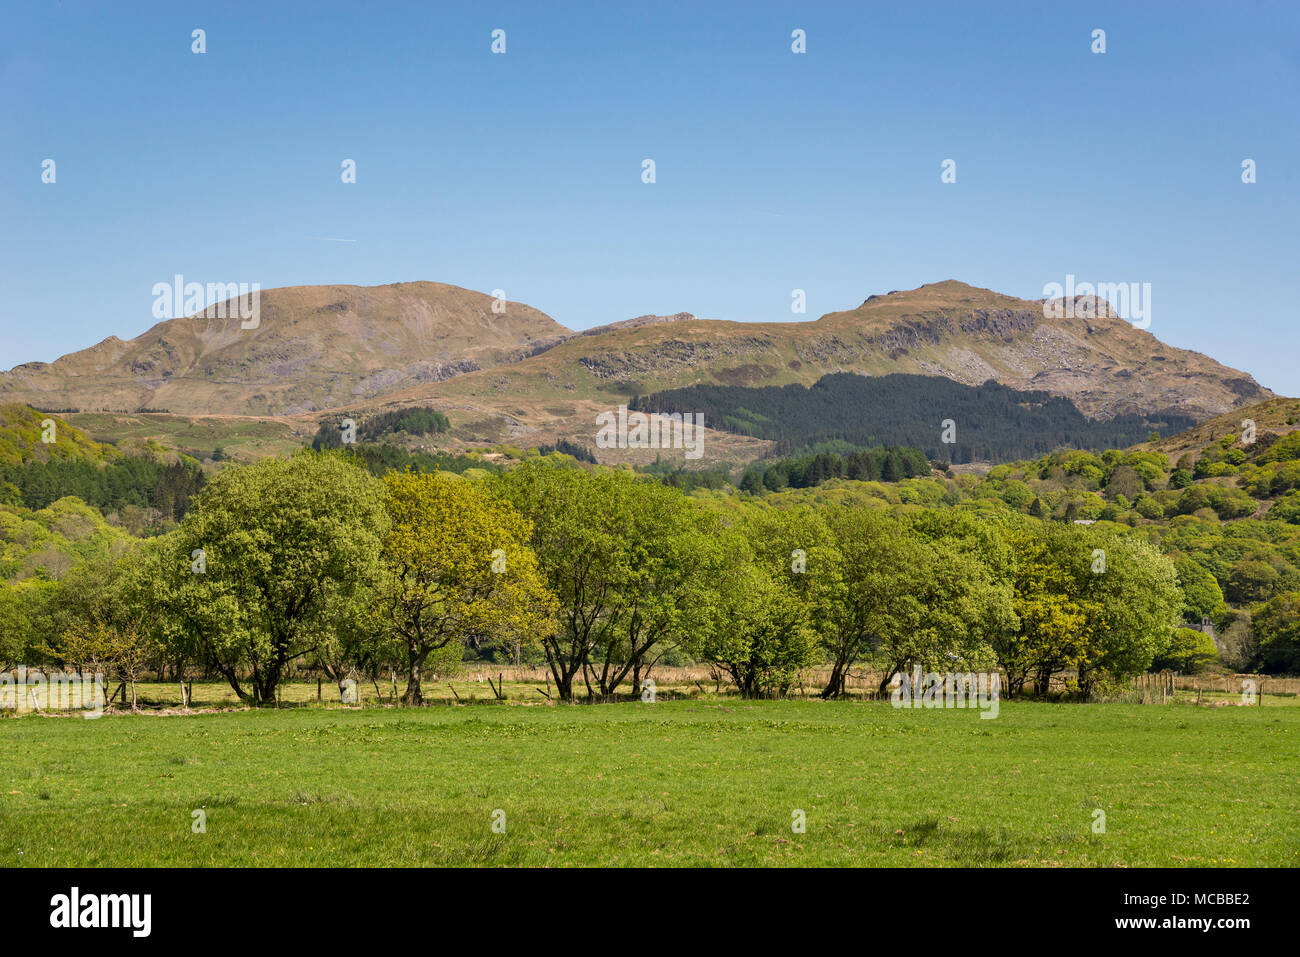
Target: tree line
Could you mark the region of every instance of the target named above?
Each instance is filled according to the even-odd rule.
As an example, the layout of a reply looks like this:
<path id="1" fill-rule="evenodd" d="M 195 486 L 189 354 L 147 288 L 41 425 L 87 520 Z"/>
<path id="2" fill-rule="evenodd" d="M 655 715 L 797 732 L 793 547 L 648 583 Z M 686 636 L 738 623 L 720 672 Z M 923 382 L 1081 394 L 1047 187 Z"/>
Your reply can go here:
<path id="1" fill-rule="evenodd" d="M 830 665 L 825 697 L 841 695 L 850 671 L 867 663 L 886 677 L 918 664 L 931 671 L 1004 671 L 1010 694 L 1046 693 L 1053 679 L 1068 675 L 1072 692 L 1085 700 L 1171 652 L 1185 602 L 1174 563 L 1131 531 L 1046 523 L 1008 512 L 990 516 L 955 509 L 895 510 L 856 503 L 774 506 L 760 499 L 695 497 L 628 470 L 582 467 L 560 456 L 531 459 L 510 470 L 468 478 L 444 473 L 390 472 L 379 478 L 340 452 L 308 452 L 225 470 L 211 479 L 175 530 L 80 567 L 59 582 L 40 607 L 17 607 L 1 594 L 8 658 L 36 653 L 74 667 L 123 660 L 185 674 L 200 669 L 223 676 L 243 702 L 265 705 L 294 669 L 313 668 L 337 681 L 391 667 L 405 675 L 404 704 L 421 704 L 426 680 L 474 652 L 544 661 L 560 699 L 636 694 L 666 654 L 684 655 L 727 673 L 744 696 L 786 694 L 809 665 Z"/>
<path id="2" fill-rule="evenodd" d="M 205 477 L 198 462 L 188 458 L 166 463 L 148 456 L 127 456 L 106 463 L 84 460 L 53 459 L 0 466 L 0 500 L 34 510 L 41 509 L 66 496 L 74 496 L 105 513 L 131 506 L 156 509 L 165 523 L 184 517 L 191 500 L 204 485 Z"/>
<path id="3" fill-rule="evenodd" d="M 738 485 L 740 490 L 754 494 L 791 488 L 805 488 L 814 487 L 832 479 L 842 478 L 850 480 L 894 482 L 931 474 L 931 464 L 919 449 L 906 447 L 855 450 L 841 454 L 831 451 L 812 453 L 768 463 L 755 463 L 746 468 Z"/>

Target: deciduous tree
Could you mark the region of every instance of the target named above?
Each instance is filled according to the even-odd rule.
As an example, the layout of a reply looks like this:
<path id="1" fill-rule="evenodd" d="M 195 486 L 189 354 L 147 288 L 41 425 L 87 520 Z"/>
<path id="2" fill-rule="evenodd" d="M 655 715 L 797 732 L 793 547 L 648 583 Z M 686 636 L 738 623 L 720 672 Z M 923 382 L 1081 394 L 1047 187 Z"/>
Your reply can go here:
<path id="1" fill-rule="evenodd" d="M 437 474 L 389 473 L 384 479 L 390 524 L 382 548 L 383 571 L 375 600 L 382 624 L 396 635 L 406 658 L 407 684 L 401 702 L 412 706 L 422 703 L 422 667 L 432 651 L 473 642 L 532 643 L 554 631 L 555 600 L 542 582 L 530 544 L 531 524 L 506 502 L 495 499 L 467 479 Z"/>
<path id="2" fill-rule="evenodd" d="M 334 453 L 306 452 L 287 459 L 270 459 L 220 473 L 206 487 L 176 533 L 166 569 L 170 584 L 168 606 L 242 701 L 257 705 L 273 702 L 276 690 L 290 664 L 312 655 L 322 635 L 339 626 L 339 619 L 357 607 L 357 594 L 373 586 L 377 575 L 380 546 L 388 526 L 381 483 Z"/>

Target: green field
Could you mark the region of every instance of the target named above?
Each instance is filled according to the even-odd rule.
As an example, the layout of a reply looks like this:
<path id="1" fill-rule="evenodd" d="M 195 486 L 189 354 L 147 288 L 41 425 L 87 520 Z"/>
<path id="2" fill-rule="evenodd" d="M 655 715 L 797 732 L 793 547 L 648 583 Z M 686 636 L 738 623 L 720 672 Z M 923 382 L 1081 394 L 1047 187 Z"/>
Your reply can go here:
<path id="1" fill-rule="evenodd" d="M 0 845 L 4 865 L 804 865 L 1211 866 L 1300 865 L 1300 709 L 1003 703 L 997 720 L 982 720 L 972 711 L 901 711 L 883 703 L 708 700 L 533 708 L 493 704 L 408 710 L 304 707 L 177 716 L 111 715 L 99 718 L 25 716 L 0 720 Z M 192 811 L 205 809 L 207 833 L 192 833 Z M 1095 808 L 1106 811 L 1106 833 L 1092 833 Z M 794 810 L 806 812 L 806 834 L 792 832 Z M 491 829 L 495 809 L 505 811 L 505 834 Z"/>
<path id="2" fill-rule="evenodd" d="M 208 456 L 221 447 L 227 456 L 238 461 L 249 461 L 267 455 L 283 455 L 299 448 L 310 438 L 309 434 L 297 435 L 285 420 L 239 416 L 185 416 L 162 413 L 70 413 L 60 417 L 98 441 L 119 443 L 126 439 L 153 440 L 166 447 Z"/>

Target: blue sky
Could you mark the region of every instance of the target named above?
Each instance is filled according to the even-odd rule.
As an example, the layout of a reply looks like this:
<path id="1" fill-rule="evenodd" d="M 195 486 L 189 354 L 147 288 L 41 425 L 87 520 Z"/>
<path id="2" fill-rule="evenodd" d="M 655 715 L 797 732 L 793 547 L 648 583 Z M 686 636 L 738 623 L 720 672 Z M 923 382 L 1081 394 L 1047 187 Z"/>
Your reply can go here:
<path id="1" fill-rule="evenodd" d="M 1152 334 L 1245 370 L 1274 391 L 1300 396 L 1297 275 L 1300 252 L 1300 4 L 540 3 L 266 3 L 6 3 L 0 18 L 0 366 L 53 358 L 113 335 L 128 339 L 151 326 L 152 285 L 181 272 L 187 280 L 284 285 L 438 280 L 484 291 L 500 288 L 576 329 L 652 312 L 755 321 L 791 320 L 855 306 L 871 294 L 952 278 L 1032 299 L 1070 272 L 1082 280 L 1152 283 Z M 807 316 L 791 315 L 791 290 L 807 291 Z M 491 31 L 506 30 L 506 55 L 491 54 Z M 1242 159 L 1256 160 L 1258 182 L 1241 183 Z M 806 30 L 807 54 L 791 53 L 793 29 Z M 940 164 L 956 160 L 957 183 L 940 183 Z M 356 160 L 357 183 L 341 183 L 342 160 Z M 41 183 L 43 159 L 56 160 L 57 183 Z M 655 159 L 657 183 L 641 182 L 642 159 Z M 191 53 L 193 29 L 206 30 L 206 54 Z M 1106 54 L 1090 52 L 1095 28 L 1106 30 Z"/>

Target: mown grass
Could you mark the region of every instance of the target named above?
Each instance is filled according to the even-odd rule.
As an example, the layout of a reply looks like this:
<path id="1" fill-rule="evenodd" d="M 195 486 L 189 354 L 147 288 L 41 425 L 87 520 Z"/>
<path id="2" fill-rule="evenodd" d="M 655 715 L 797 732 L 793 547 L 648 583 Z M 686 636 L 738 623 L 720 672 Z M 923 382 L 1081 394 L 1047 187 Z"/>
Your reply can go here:
<path id="1" fill-rule="evenodd" d="M 1300 709 L 1004 703 L 996 720 L 981 720 L 975 711 L 902 711 L 885 703 L 707 700 L 582 706 L 491 705 L 413 709 L 307 707 L 175 716 L 110 714 L 98 720 L 34 715 L 0 720 L 0 860 L 6 865 L 779 865 L 1212 866 L 1300 864 Z M 205 810 L 207 833 L 192 833 L 192 811 Z M 806 834 L 791 830 L 794 810 L 806 812 Z M 1106 833 L 1092 832 L 1096 808 L 1106 812 Z M 505 834 L 491 829 L 496 809 L 505 811 Z"/>

